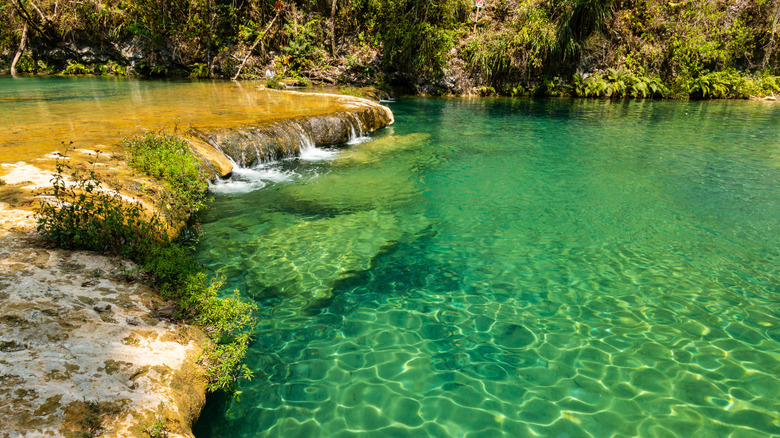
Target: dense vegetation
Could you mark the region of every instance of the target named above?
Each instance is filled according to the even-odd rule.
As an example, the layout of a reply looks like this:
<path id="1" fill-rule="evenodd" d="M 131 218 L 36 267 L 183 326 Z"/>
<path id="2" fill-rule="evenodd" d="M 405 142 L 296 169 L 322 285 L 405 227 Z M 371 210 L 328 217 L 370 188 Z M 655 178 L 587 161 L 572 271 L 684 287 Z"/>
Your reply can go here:
<path id="1" fill-rule="evenodd" d="M 170 237 L 173 226 L 206 204 L 205 182 L 198 170 L 198 163 L 189 153 L 185 141 L 171 135 L 152 133 L 124 140 L 124 146 L 132 166 L 161 183 L 163 187 L 158 209 L 163 215 L 151 215 L 138 203 L 130 203 L 118 193 L 107 188 L 93 168 L 72 165 L 59 161 L 50 195 L 56 202 L 42 204 L 38 212 L 38 231 L 60 247 L 67 249 L 84 249 L 119 255 L 137 262 L 140 272 L 128 272 L 128 277 L 141 276 L 144 281 L 160 290 L 162 297 L 171 301 L 173 308 L 167 317 L 196 323 L 205 329 L 212 341 L 206 346 L 203 360 L 212 390 L 231 390 L 237 377 L 251 377 L 251 372 L 241 363 L 247 348 L 252 324 L 254 304 L 244 302 L 235 297 L 219 297 L 218 293 L 222 283 L 221 279 L 208 279 L 192 256 L 192 252 L 186 241 Z"/>
<path id="2" fill-rule="evenodd" d="M 618 96 L 735 97 L 776 92 L 779 57 L 780 0 L 487 0 L 479 11 L 471 0 L 261 0 L 1 0 L 0 5 L 0 51 L 7 69 L 26 33 L 26 49 L 18 62 L 18 71 L 73 73 L 214 76 L 233 77 L 240 70 L 246 76 L 260 76 L 269 65 L 288 75 L 332 82 L 404 85 L 417 92 L 485 92 Z"/>

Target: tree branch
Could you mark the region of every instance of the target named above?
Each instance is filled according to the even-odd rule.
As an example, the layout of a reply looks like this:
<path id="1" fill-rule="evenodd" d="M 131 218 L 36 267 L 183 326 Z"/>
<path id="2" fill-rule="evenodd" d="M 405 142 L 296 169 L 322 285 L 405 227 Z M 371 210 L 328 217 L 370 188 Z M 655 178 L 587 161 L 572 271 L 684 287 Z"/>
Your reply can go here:
<path id="1" fill-rule="evenodd" d="M 279 11 L 277 11 L 275 16 L 262 33 L 260 33 L 255 41 L 248 51 L 232 80 L 236 80 L 239 76 L 243 68 L 246 63 L 252 52 L 257 46 L 265 37 L 267 33 L 275 22 L 279 15 Z"/>
<path id="2" fill-rule="evenodd" d="M 11 3 L 14 8 L 21 16 L 24 22 L 35 30 L 48 40 L 52 39 L 42 28 L 37 25 L 35 21 L 27 10 L 22 4 L 20 0 L 11 0 Z"/>

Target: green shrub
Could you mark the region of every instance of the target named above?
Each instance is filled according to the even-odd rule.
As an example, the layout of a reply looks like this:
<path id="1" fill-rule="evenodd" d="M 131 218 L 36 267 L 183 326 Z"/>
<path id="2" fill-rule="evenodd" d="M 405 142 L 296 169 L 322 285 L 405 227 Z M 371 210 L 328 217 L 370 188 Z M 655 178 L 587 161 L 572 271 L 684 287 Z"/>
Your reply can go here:
<path id="1" fill-rule="evenodd" d="M 508 87 L 503 90 L 502 94 L 513 97 L 520 96 L 526 93 L 526 89 L 521 85 L 519 84 L 517 85 Z"/>
<path id="2" fill-rule="evenodd" d="M 481 86 L 477 88 L 479 95 L 484 96 L 492 96 L 497 94 L 495 89 L 493 87 L 485 86 Z"/>
<path id="3" fill-rule="evenodd" d="M 21 73 L 34 73 L 37 71 L 36 62 L 26 51 L 20 58 L 16 66 L 17 71 Z"/>
<path id="4" fill-rule="evenodd" d="M 623 68 L 619 69 L 608 68 L 604 73 L 596 73 L 584 79 L 579 75 L 574 75 L 569 86 L 570 95 L 578 97 L 623 98 L 644 98 L 665 97 L 669 94 L 669 90 L 660 77 L 646 74 L 642 69 L 636 73 Z"/>
<path id="5" fill-rule="evenodd" d="M 67 66 L 62 72 L 62 74 L 69 75 L 81 75 L 92 74 L 96 71 L 95 67 L 90 65 L 88 66 L 78 62 L 69 61 Z"/>
<path id="6" fill-rule="evenodd" d="M 210 74 L 207 63 L 194 63 L 191 69 L 190 77 L 195 78 L 205 78 L 210 76 Z"/>
<path id="7" fill-rule="evenodd" d="M 546 75 L 542 77 L 540 82 L 531 90 L 531 94 L 535 96 L 559 96 L 563 95 L 565 91 L 563 87 L 559 76 L 550 77 Z"/>
<path id="8" fill-rule="evenodd" d="M 46 238 L 65 249 L 84 249 L 120 255 L 134 261 L 141 267 L 147 283 L 158 288 L 162 296 L 175 304 L 176 318 L 198 324 L 206 331 L 211 341 L 204 349 L 202 361 L 206 367 L 210 390 L 233 390 L 236 378 L 251 378 L 251 371 L 241 363 L 247 349 L 254 321 L 255 304 L 241 301 L 237 296 L 219 297 L 218 292 L 223 283 L 223 279 L 209 280 L 192 256 L 192 249 L 181 241 L 170 239 L 165 222 L 158 217 L 146 214 L 140 203 L 129 203 L 118 193 L 105 189 L 93 168 L 72 167 L 60 161 L 53 179 L 53 186 L 47 193 L 53 201 L 42 203 L 37 211 L 38 231 Z M 179 191 L 166 198 L 171 203 L 171 211 L 181 214 L 203 208 L 205 196 L 194 192 L 205 189 L 205 184 L 193 164 L 194 158 L 181 150 L 186 146 L 181 139 L 165 134 L 157 133 L 126 139 L 124 143 L 133 159 L 132 163 L 149 176 L 161 179 L 166 188 Z"/>
<path id="9" fill-rule="evenodd" d="M 38 232 L 61 247 L 67 249 L 84 249 L 102 252 L 118 251 L 119 255 L 129 257 L 147 252 L 155 241 L 166 239 L 166 233 L 158 217 L 147 218 L 141 205 L 124 202 L 119 194 L 105 189 L 97 178 L 93 169 L 89 170 L 80 168 L 75 169 L 62 162 L 58 162 L 51 189 L 48 194 L 54 199 L 54 203 L 43 203 L 38 210 Z M 69 184 L 65 174 L 66 170 L 70 172 L 69 178 L 74 182 Z"/>
<path id="10" fill-rule="evenodd" d="M 276 89 L 284 89 L 286 88 L 285 84 L 281 81 L 282 78 L 280 74 L 275 74 L 275 75 L 271 77 L 266 79 L 266 86 L 267 88 Z"/>
<path id="11" fill-rule="evenodd" d="M 359 88 L 351 87 L 344 87 L 339 90 L 340 94 L 352 96 L 357 97 L 363 97 L 363 93 Z"/>
<path id="12" fill-rule="evenodd" d="M 731 69 L 712 72 L 705 71 L 696 77 L 682 81 L 680 86 L 683 95 L 695 99 L 744 99 L 754 96 L 765 96 L 780 91 L 780 77 L 771 75 L 768 69 L 753 75 Z"/>
<path id="13" fill-rule="evenodd" d="M 118 76 L 122 76 L 126 75 L 126 68 L 115 61 L 109 60 L 106 65 L 109 74 L 112 74 Z"/>
<path id="14" fill-rule="evenodd" d="M 148 133 L 124 139 L 122 145 L 128 156 L 130 164 L 144 173 L 163 182 L 167 189 L 162 195 L 161 208 L 171 224 L 181 221 L 185 221 L 192 213 L 205 207 L 209 201 L 206 195 L 207 183 L 201 175 L 198 161 L 193 157 L 185 140 L 179 137 L 160 132 L 158 133 Z"/>

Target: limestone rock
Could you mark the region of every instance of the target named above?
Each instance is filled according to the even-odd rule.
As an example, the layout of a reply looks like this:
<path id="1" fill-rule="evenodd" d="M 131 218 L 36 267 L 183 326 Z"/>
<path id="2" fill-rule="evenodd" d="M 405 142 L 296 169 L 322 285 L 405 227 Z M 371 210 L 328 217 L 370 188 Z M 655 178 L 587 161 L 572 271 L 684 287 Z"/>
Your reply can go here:
<path id="1" fill-rule="evenodd" d="M 30 238 L 17 236 L 0 237 L 0 437 L 33 436 L 74 436 L 85 430 L 80 422 L 88 413 L 88 405 L 97 408 L 105 436 L 128 437 L 144 436 L 145 427 L 152 424 L 155 415 L 163 415 L 173 436 L 191 437 L 190 425 L 205 402 L 205 378 L 202 369 L 196 364 L 203 335 L 195 330 L 152 319 L 148 316 L 159 299 L 153 291 L 142 284 L 126 284 L 119 269 L 125 263 L 117 259 L 85 252 L 74 252 L 44 248 Z M 96 281 L 92 287 L 80 287 L 85 280 Z"/>

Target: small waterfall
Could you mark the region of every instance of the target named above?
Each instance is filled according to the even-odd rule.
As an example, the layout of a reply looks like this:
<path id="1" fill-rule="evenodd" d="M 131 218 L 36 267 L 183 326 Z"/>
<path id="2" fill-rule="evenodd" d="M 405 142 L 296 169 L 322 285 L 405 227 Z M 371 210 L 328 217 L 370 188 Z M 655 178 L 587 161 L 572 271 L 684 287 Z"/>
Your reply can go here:
<path id="1" fill-rule="evenodd" d="M 303 126 L 293 120 L 286 123 L 288 123 L 291 130 L 297 133 L 299 137 L 300 145 L 299 153 L 298 155 L 300 159 L 310 161 L 317 161 L 334 157 L 336 152 L 329 150 L 321 149 L 315 146 L 314 142 Z"/>
<path id="2" fill-rule="evenodd" d="M 251 168 L 263 163 L 293 156 L 316 160 L 326 158 L 333 153 L 318 148 L 325 146 L 362 143 L 367 140 L 364 134 L 394 123 L 392 113 L 387 107 L 362 99 L 350 98 L 344 100 L 345 104 L 343 109 L 333 113 L 318 115 L 310 115 L 259 123 L 255 126 L 247 126 L 232 128 L 216 128 L 212 129 L 196 128 L 190 129 L 190 134 L 219 151 L 231 160 L 235 168 Z"/>

